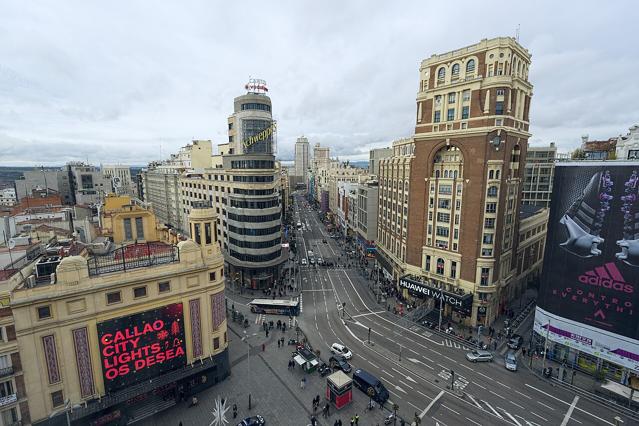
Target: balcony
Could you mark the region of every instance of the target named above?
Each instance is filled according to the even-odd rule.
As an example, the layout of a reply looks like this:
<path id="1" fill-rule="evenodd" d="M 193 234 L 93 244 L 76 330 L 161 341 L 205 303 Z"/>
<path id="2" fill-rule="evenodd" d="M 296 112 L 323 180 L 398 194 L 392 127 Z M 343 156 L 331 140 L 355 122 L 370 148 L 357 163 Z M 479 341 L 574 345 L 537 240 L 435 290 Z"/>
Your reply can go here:
<path id="1" fill-rule="evenodd" d="M 100 274 L 124 271 L 146 267 L 155 266 L 179 262 L 179 251 L 177 247 L 172 245 L 156 242 L 151 243 L 137 244 L 132 244 L 121 247 L 105 255 L 90 257 L 87 261 L 89 272 L 89 276 L 95 276 Z"/>
<path id="2" fill-rule="evenodd" d="M 0 368 L 0 378 L 6 377 L 14 374 L 14 367 L 12 366 L 8 366 L 10 367 Z"/>
<path id="3" fill-rule="evenodd" d="M 18 394 L 14 393 L 9 395 L 0 397 L 0 407 L 3 407 L 17 402 L 17 395 Z"/>

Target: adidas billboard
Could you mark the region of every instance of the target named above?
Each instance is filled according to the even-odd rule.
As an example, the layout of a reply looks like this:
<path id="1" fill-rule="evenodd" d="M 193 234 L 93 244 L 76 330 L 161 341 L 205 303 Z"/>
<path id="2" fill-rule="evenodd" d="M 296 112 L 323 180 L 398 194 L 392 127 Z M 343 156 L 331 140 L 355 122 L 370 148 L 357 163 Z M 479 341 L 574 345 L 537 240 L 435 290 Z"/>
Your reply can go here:
<path id="1" fill-rule="evenodd" d="M 543 269 L 535 325 L 536 330 L 544 335 L 548 334 L 550 339 L 632 369 L 639 370 L 639 291 L 635 290 L 639 282 L 639 162 L 599 162 L 558 163 L 555 169 Z"/>

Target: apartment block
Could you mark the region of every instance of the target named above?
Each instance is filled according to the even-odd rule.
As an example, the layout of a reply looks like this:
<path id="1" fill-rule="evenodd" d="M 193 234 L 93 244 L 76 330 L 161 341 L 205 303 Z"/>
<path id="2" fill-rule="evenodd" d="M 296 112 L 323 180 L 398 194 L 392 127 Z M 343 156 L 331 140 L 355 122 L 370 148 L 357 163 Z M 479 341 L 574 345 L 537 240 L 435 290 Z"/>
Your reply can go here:
<path id="1" fill-rule="evenodd" d="M 549 207 L 554 173 L 554 165 L 556 161 L 557 148 L 552 142 L 549 146 L 541 147 L 533 147 L 529 146 L 527 151 L 522 192 L 522 204 L 529 205 L 534 205 L 547 208 Z"/>

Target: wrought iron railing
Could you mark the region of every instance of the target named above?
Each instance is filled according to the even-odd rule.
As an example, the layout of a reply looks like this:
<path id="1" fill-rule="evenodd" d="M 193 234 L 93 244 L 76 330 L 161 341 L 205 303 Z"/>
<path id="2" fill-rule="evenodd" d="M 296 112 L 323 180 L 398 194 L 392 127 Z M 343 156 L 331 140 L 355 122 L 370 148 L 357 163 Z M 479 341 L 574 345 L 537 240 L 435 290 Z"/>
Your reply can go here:
<path id="1" fill-rule="evenodd" d="M 93 276 L 108 273 L 125 271 L 140 268 L 179 262 L 179 249 L 175 246 L 169 245 L 162 243 L 152 243 L 132 244 L 121 247 L 105 255 L 97 255 L 88 259 L 89 276 Z"/>
<path id="2" fill-rule="evenodd" d="M 14 369 L 13 366 L 8 366 L 10 367 L 0 368 L 0 378 L 12 375 L 14 373 Z"/>

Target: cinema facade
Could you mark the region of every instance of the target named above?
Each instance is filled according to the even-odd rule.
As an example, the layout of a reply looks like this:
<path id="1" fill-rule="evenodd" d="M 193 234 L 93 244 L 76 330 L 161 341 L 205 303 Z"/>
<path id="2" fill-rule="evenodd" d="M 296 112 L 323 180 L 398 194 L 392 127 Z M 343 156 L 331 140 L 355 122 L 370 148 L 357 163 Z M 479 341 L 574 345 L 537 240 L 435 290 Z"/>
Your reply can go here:
<path id="1" fill-rule="evenodd" d="M 45 284 L 36 281 L 20 286 L 12 292 L 12 305 L 17 338 L 23 359 L 25 382 L 32 424 L 67 425 L 67 411 L 72 425 L 123 425 L 165 409 L 225 379 L 230 373 L 224 292 L 223 257 L 215 237 L 215 217 L 213 209 L 194 209 L 189 218 L 192 240 L 183 241 L 123 244 L 108 255 L 84 255 L 63 257 Z M 140 220 L 132 222 L 139 227 L 144 223 Z"/>

